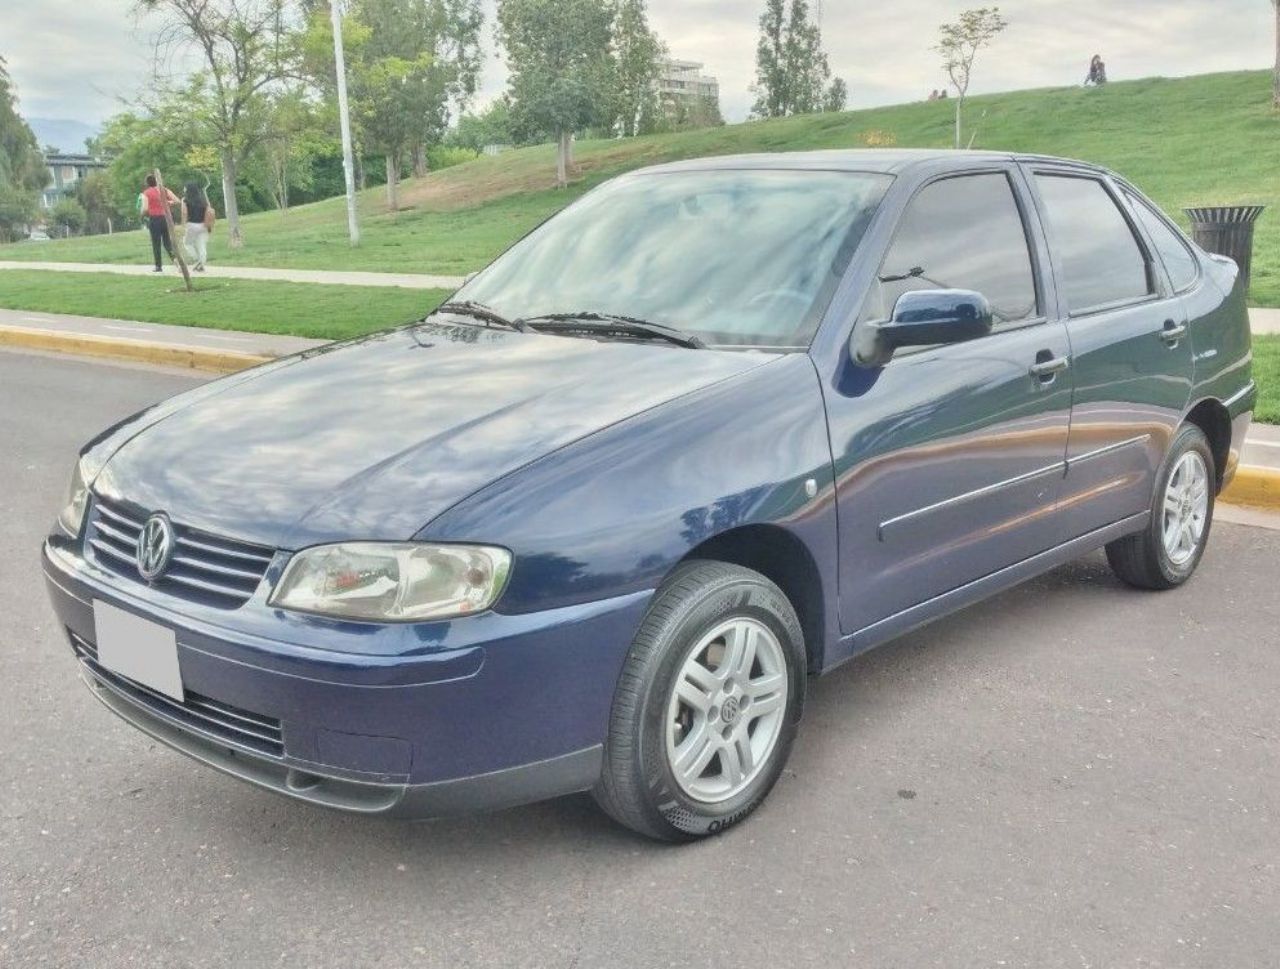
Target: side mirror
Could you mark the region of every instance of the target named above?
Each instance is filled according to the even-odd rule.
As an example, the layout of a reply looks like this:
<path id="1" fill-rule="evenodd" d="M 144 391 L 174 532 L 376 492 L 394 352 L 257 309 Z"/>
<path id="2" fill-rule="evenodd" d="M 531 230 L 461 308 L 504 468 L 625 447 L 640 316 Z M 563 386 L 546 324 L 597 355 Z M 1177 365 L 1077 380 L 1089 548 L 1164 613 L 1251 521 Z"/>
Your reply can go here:
<path id="1" fill-rule="evenodd" d="M 993 328 L 993 317 L 989 302 L 978 292 L 954 289 L 908 291 L 902 294 L 895 305 L 890 320 L 866 323 L 855 329 L 850 348 L 854 361 L 861 366 L 876 367 L 886 364 L 897 349 L 906 346 L 928 346 L 963 342 L 987 335 Z"/>

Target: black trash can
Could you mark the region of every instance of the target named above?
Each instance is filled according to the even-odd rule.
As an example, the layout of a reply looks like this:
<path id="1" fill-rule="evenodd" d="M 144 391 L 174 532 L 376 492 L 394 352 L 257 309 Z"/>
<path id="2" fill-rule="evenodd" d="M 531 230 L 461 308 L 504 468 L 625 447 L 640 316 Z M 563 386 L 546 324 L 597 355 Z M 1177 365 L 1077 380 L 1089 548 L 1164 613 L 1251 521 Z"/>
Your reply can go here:
<path id="1" fill-rule="evenodd" d="M 1250 280 L 1254 230 L 1254 225 L 1266 206 L 1191 207 L 1183 209 L 1191 220 L 1193 239 L 1206 251 L 1230 257 L 1238 264 L 1246 289 Z"/>

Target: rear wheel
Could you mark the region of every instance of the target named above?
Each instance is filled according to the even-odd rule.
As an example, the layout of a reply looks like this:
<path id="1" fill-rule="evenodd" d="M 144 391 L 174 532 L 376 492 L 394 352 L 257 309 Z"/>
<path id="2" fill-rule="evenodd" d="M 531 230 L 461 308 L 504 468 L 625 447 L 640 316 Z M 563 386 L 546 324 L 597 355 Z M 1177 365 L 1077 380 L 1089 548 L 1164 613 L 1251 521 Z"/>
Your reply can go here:
<path id="1" fill-rule="evenodd" d="M 1185 425 L 1177 433 L 1157 480 L 1149 524 L 1143 532 L 1123 538 L 1107 546 L 1108 560 L 1116 574 L 1124 581 L 1139 588 L 1162 590 L 1179 586 L 1193 574 L 1206 548 L 1214 511 L 1216 471 L 1212 451 L 1202 430 L 1194 425 Z"/>
<path id="2" fill-rule="evenodd" d="M 715 562 L 693 562 L 679 568 L 660 589 L 632 645 L 616 691 L 602 777 L 593 794 L 604 810 L 621 823 L 651 837 L 674 841 L 690 840 L 719 832 L 748 816 L 764 799 L 781 772 L 794 737 L 804 691 L 804 646 L 799 622 L 786 596 L 767 578 L 746 568 Z"/>

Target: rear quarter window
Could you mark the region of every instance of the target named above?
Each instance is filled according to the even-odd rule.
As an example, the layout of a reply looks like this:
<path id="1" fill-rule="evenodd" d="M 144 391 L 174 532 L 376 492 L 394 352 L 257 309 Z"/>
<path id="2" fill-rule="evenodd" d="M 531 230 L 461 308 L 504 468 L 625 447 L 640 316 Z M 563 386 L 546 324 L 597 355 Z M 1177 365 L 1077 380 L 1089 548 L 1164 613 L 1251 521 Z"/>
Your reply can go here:
<path id="1" fill-rule="evenodd" d="M 1199 263 L 1189 245 L 1178 231 L 1172 227 L 1166 219 L 1143 200 L 1128 191 L 1124 193 L 1143 228 L 1148 234 L 1168 273 L 1174 290 L 1181 292 L 1191 287 L 1199 277 Z"/>

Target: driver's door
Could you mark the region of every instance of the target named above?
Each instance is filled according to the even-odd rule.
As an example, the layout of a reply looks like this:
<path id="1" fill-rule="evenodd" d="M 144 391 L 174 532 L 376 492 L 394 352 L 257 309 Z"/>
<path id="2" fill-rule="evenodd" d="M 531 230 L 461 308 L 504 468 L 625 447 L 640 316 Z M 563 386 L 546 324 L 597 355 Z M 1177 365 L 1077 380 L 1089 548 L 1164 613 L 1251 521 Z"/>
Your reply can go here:
<path id="1" fill-rule="evenodd" d="M 996 323 L 991 335 L 953 345 L 900 350 L 884 368 L 865 369 L 847 359 L 826 393 L 837 479 L 842 627 L 845 634 L 863 630 L 913 606 L 1038 553 L 1053 545 L 1052 517 L 1064 471 L 1071 401 L 1070 349 L 1064 324 L 1044 319 L 1045 290 L 1039 268 L 1048 262 L 1017 172 L 999 167 L 935 179 L 921 188 L 906 207 L 858 323 L 888 317 L 898 296 L 910 289 L 960 288 L 979 291 L 991 302 Z"/>

